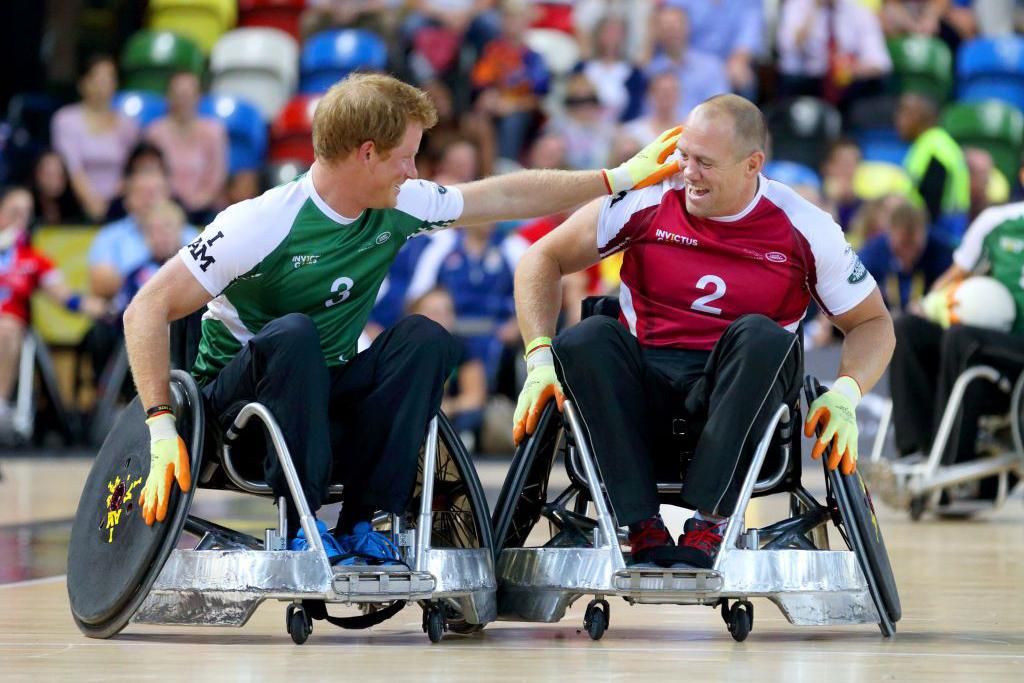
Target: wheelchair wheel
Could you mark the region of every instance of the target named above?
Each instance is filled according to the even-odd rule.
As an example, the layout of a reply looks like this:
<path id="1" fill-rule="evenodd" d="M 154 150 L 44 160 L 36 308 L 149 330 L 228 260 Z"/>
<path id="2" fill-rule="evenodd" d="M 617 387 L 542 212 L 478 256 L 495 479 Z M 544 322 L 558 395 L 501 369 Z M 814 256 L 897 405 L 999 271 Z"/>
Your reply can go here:
<path id="1" fill-rule="evenodd" d="M 560 436 L 562 423 L 554 403 L 550 401 L 542 412 L 535 434 L 518 447 L 496 504 L 493 523 L 496 555 L 504 548 L 522 546 L 533 528 L 540 519 L 547 499 L 548 482 Z"/>
<path id="2" fill-rule="evenodd" d="M 147 596 L 184 528 L 199 473 L 204 443 L 204 425 L 201 398 L 194 380 L 184 372 L 174 371 L 171 377 L 171 391 L 179 432 L 190 448 L 192 487 L 184 494 L 175 486 L 172 492 L 165 521 L 146 526 L 136 502 L 149 471 L 149 434 L 141 401 L 137 396 L 122 413 L 99 450 L 81 495 L 69 543 L 67 583 L 71 609 L 76 624 L 85 635 L 96 638 L 109 638 L 124 628 Z"/>
<path id="3" fill-rule="evenodd" d="M 469 455 L 444 413 L 438 413 L 438 451 L 434 474 L 433 509 L 431 537 L 431 547 L 444 548 L 485 548 L 494 553 L 489 510 L 484 492 Z M 434 610 L 447 621 L 447 630 L 462 634 L 473 633 L 482 629 L 485 625 L 468 622 L 455 605 L 449 603 L 442 609 Z M 421 457 L 413 499 L 410 510 L 418 511 L 424 476 Z M 414 513 L 410 521 L 414 524 L 416 520 Z"/>

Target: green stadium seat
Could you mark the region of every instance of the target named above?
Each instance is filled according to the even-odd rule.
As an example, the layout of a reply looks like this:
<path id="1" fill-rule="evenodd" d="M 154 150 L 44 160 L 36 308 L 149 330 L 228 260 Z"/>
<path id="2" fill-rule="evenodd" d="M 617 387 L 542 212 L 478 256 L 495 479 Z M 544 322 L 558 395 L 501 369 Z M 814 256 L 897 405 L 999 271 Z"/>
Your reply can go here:
<path id="1" fill-rule="evenodd" d="M 170 77 L 176 72 L 186 70 L 201 76 L 204 70 L 205 58 L 199 47 L 189 39 L 169 31 L 139 31 L 132 36 L 122 51 L 121 62 L 123 81 L 122 87 L 126 90 L 145 90 L 164 94 Z"/>
<path id="2" fill-rule="evenodd" d="M 952 90 L 953 78 L 952 55 L 947 45 L 937 38 L 920 35 L 914 35 L 906 37 L 890 40 L 888 44 L 900 92 L 913 92 L 927 95 L 941 104 L 948 99 Z"/>
<path id="3" fill-rule="evenodd" d="M 942 125 L 963 147 L 977 147 L 987 150 L 992 156 L 995 167 L 1008 179 L 1017 179 L 1021 158 L 1021 154 L 1024 149 L 1024 114 L 1014 106 L 998 100 L 987 100 L 982 102 L 968 103 L 959 102 L 951 104 L 943 110 Z"/>
<path id="4" fill-rule="evenodd" d="M 237 19 L 237 0 L 149 0 L 149 29 L 171 31 L 192 39 L 207 55 L 221 35 L 235 26 Z"/>

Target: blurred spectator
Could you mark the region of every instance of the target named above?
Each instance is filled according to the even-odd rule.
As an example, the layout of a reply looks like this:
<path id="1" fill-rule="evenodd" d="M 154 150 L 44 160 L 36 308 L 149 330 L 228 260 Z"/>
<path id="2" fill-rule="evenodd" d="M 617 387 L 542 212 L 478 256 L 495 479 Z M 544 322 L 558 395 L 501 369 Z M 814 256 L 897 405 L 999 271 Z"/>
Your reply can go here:
<path id="1" fill-rule="evenodd" d="M 565 110 L 555 115 L 549 120 L 546 129 L 561 137 L 566 144 L 566 159 L 570 168 L 577 169 L 592 169 L 604 167 L 608 162 L 610 147 L 614 136 L 615 126 L 598 96 L 595 88 L 589 79 L 583 74 L 576 74 L 570 77 L 566 85 Z"/>
<path id="2" fill-rule="evenodd" d="M 968 213 L 969 221 L 973 221 L 980 213 L 990 206 L 997 204 L 1005 203 L 1009 198 L 1009 183 L 995 167 L 991 154 L 987 150 L 972 147 L 963 149 L 970 176 L 970 208 Z"/>
<path id="3" fill-rule="evenodd" d="M 783 4 L 778 32 L 779 70 L 781 74 L 780 93 L 788 96 L 807 95 L 821 97 L 835 104 L 846 103 L 849 99 L 883 91 L 883 79 L 892 71 L 892 63 L 877 16 L 856 0 L 789 0 Z"/>
<path id="4" fill-rule="evenodd" d="M 125 204 L 128 214 L 125 218 L 105 225 L 98 233 L 90 247 L 88 259 L 91 290 L 95 295 L 109 299 L 117 294 L 129 274 L 151 258 L 140 224 L 140 218 L 156 206 L 168 200 L 170 196 L 168 184 L 165 175 L 149 170 L 137 172 L 128 178 Z M 189 225 L 182 233 L 181 247 L 197 237 L 198 231 Z"/>
<path id="5" fill-rule="evenodd" d="M 714 95 L 729 92 L 730 87 L 724 61 L 716 56 L 690 48 L 690 28 L 687 13 L 682 9 L 667 6 L 659 9 L 655 16 L 654 41 L 654 55 L 647 67 L 646 72 L 649 78 L 667 70 L 676 74 L 681 85 L 681 92 L 676 109 L 676 120 L 682 121 L 693 107 Z"/>
<path id="6" fill-rule="evenodd" d="M 625 58 L 626 23 L 624 17 L 610 13 L 600 20 L 595 29 L 595 52 L 593 57 L 582 62 L 576 67 L 592 84 L 600 101 L 614 121 L 627 121 L 635 118 L 641 114 L 646 83 L 646 79 L 642 71 Z"/>
<path id="7" fill-rule="evenodd" d="M 142 287 L 159 269 L 163 264 L 177 253 L 183 243 L 182 234 L 186 227 L 186 217 L 180 206 L 169 200 L 162 200 L 139 217 L 139 227 L 144 239 L 147 250 L 147 260 L 125 276 L 124 282 L 111 304 L 110 311 L 113 315 L 112 322 L 120 324 L 122 314 L 130 302 Z"/>
<path id="8" fill-rule="evenodd" d="M 442 237 L 443 232 L 431 241 L 419 260 L 407 293 L 407 300 L 415 300 L 437 285 L 447 288 L 454 300 L 456 316 L 454 332 L 466 339 L 470 355 L 484 362 L 489 378 L 495 378 L 504 346 L 517 346 L 520 342 L 514 311 L 513 290 L 513 274 L 519 259 L 527 247 L 527 242 L 517 235 L 503 236 L 490 224 L 449 232 L 450 238 Z"/>
<path id="9" fill-rule="evenodd" d="M 892 38 L 913 34 L 937 37 L 946 43 L 954 55 L 962 41 L 974 36 L 977 31 L 976 21 L 971 6 L 972 0 L 884 0 L 879 16 L 886 36 Z"/>
<path id="10" fill-rule="evenodd" d="M 490 115 L 485 112 L 470 109 L 460 114 L 455 108 L 451 91 L 447 85 L 438 79 L 424 85 L 423 89 L 430 97 L 438 112 L 438 124 L 424 134 L 423 151 L 418 157 L 418 162 L 431 162 L 441 158 L 449 141 L 456 137 L 465 137 L 477 147 L 479 160 L 479 177 L 491 176 L 496 153 L 495 134 Z"/>
<path id="11" fill-rule="evenodd" d="M 227 177 L 228 138 L 223 124 L 215 119 L 198 116 L 197 109 L 201 93 L 198 75 L 189 71 L 180 71 L 172 76 L 167 87 L 168 114 L 154 121 L 145 132 L 145 138 L 160 149 L 169 167 L 172 193 L 183 206 L 192 222 L 203 226 L 213 218 L 215 205 L 223 190 Z"/>
<path id="12" fill-rule="evenodd" d="M 479 170 L 480 163 L 478 149 L 470 140 L 463 138 L 453 138 L 445 147 L 437 164 L 432 181 L 441 185 L 451 185 L 473 181 L 480 177 Z"/>
<path id="13" fill-rule="evenodd" d="M 139 132 L 135 123 L 112 108 L 112 99 L 117 89 L 117 73 L 114 61 L 108 56 L 96 56 L 89 60 L 77 84 L 82 98 L 80 103 L 64 106 L 53 116 L 51 137 L 54 147 L 62 157 L 70 173 L 71 185 L 88 218 L 99 222 L 106 216 L 109 203 L 121 190 L 123 168 L 129 152 L 137 141 Z"/>
<path id="14" fill-rule="evenodd" d="M 523 149 L 531 128 L 536 122 L 539 112 L 540 99 L 548 92 L 549 74 L 541 56 L 526 46 L 522 39 L 530 22 L 530 6 L 522 0 L 506 0 L 502 10 L 502 32 L 499 37 L 488 43 L 472 72 L 473 86 L 480 91 L 476 103 L 477 109 L 492 116 L 497 124 L 498 156 L 505 159 L 517 160 Z"/>
<path id="15" fill-rule="evenodd" d="M 34 204 L 37 208 L 38 218 L 45 225 L 82 223 L 85 217 L 81 207 L 71 188 L 67 172 L 61 157 L 54 150 L 47 150 L 40 155 L 34 165 L 31 182 L 31 192 Z"/>
<path id="16" fill-rule="evenodd" d="M 864 265 L 875 279 L 888 306 L 893 311 L 905 311 L 913 305 L 918 304 L 934 283 L 949 267 L 952 262 L 952 249 L 928 230 L 926 214 L 922 210 L 914 206 L 907 199 L 901 199 L 890 212 L 886 233 L 873 238 L 860 250 L 859 255 Z"/>
<path id="17" fill-rule="evenodd" d="M 106 303 L 96 298 L 75 293 L 65 284 L 61 273 L 48 258 L 33 249 L 28 242 L 28 227 L 33 219 L 33 201 L 31 193 L 23 187 L 11 187 L 0 192 L 0 439 L 6 440 L 12 432 L 12 410 L 9 402 L 16 377 L 22 342 L 29 323 L 29 300 L 35 290 L 40 289 L 50 298 L 70 311 L 84 313 L 93 317 L 103 315 Z"/>
<path id="18" fill-rule="evenodd" d="M 672 71 L 664 71 L 653 76 L 649 82 L 647 96 L 648 115 L 627 122 L 622 129 L 635 143 L 641 147 L 656 139 L 662 132 L 678 125 L 682 121 L 677 115 L 678 103 L 680 99 L 680 87 L 678 75 Z"/>
<path id="19" fill-rule="evenodd" d="M 533 169 L 568 169 L 567 144 L 563 136 L 553 131 L 546 131 L 533 141 L 526 155 L 526 167 Z"/>
<path id="20" fill-rule="evenodd" d="M 239 170 L 229 177 L 219 204 L 223 207 L 229 206 L 239 202 L 259 196 L 260 192 L 260 174 L 258 170 L 253 169 Z"/>
<path id="21" fill-rule="evenodd" d="M 626 21 L 626 53 L 631 61 L 638 64 L 645 64 L 650 58 L 650 39 L 653 22 L 652 17 L 660 0 L 575 0 L 573 8 L 573 21 L 575 28 L 575 34 L 580 47 L 580 54 L 584 57 L 592 56 L 595 52 L 593 41 L 597 25 L 602 18 L 611 15 L 621 16 Z"/>
<path id="22" fill-rule="evenodd" d="M 487 398 L 487 380 L 484 366 L 480 359 L 470 356 L 464 339 L 456 337 L 459 347 L 459 359 L 452 376 L 447 385 L 441 408 L 471 452 L 483 420 L 483 413 Z M 449 332 L 453 332 L 456 326 L 455 308 L 451 295 L 444 287 L 434 287 L 413 301 L 408 308 L 408 313 L 422 315 L 436 322 Z"/>
<path id="23" fill-rule="evenodd" d="M 494 10 L 495 0 L 411 0 L 411 10 L 402 23 L 402 34 L 404 42 L 413 48 L 410 57 L 410 64 L 419 81 L 424 82 L 444 74 L 457 65 L 462 44 L 470 43 L 479 55 L 486 44 L 498 36 L 501 31 L 501 16 Z"/>
<path id="24" fill-rule="evenodd" d="M 732 90 L 750 99 L 756 95 L 756 78 L 752 64 L 754 59 L 763 52 L 764 15 L 763 0 L 664 0 L 664 5 L 678 7 L 687 12 L 691 29 L 691 47 L 702 52 L 715 55 L 725 63 Z"/>
<path id="25" fill-rule="evenodd" d="M 169 181 L 169 170 L 161 149 L 144 140 L 134 146 L 128 158 L 123 175 L 126 180 L 139 173 L 154 173 L 164 176 Z M 109 223 L 125 217 L 127 213 L 125 206 L 125 197 L 127 190 L 127 181 L 119 195 L 110 202 L 105 222 Z"/>
<path id="26" fill-rule="evenodd" d="M 901 138 L 911 143 L 904 161 L 904 167 L 927 210 L 932 229 L 938 231 L 952 245 L 957 243 L 965 228 L 970 199 L 970 180 L 966 161 L 959 145 L 938 123 L 938 105 L 931 99 L 918 93 L 904 93 L 900 98 L 895 117 L 895 126 Z"/>
<path id="27" fill-rule="evenodd" d="M 352 27 L 363 28 L 387 35 L 390 22 L 388 18 L 397 12 L 400 2 L 396 0 L 306 0 L 306 8 L 300 17 L 300 32 L 304 39 L 318 32 L 334 28 Z"/>
<path id="28" fill-rule="evenodd" d="M 859 249 L 874 238 L 887 232 L 891 213 L 896 206 L 904 202 L 905 198 L 898 195 L 891 194 L 865 201 L 853 216 L 846 234 L 847 240 L 854 249 Z"/>
<path id="29" fill-rule="evenodd" d="M 862 202 L 854 193 L 854 178 L 856 170 L 862 159 L 860 149 L 856 143 L 849 139 L 844 138 L 837 141 L 831 146 L 822 165 L 823 191 L 826 198 L 834 206 L 837 221 L 844 231 L 848 231 L 854 215 L 860 207 Z"/>

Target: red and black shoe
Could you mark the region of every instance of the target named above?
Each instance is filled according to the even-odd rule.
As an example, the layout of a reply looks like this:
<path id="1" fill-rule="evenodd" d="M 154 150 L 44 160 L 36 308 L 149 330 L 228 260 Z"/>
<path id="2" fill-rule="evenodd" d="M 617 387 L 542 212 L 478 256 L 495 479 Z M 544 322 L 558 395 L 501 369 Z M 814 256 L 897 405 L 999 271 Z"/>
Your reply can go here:
<path id="1" fill-rule="evenodd" d="M 678 538 L 678 546 L 673 554 L 677 561 L 696 568 L 712 568 L 716 556 L 721 546 L 723 539 L 721 533 L 724 529 L 727 521 L 715 522 L 693 518 L 689 518 L 684 525 L 684 533 Z"/>
<path id="2" fill-rule="evenodd" d="M 658 515 L 630 525 L 629 541 L 631 549 L 631 564 L 642 564 L 653 562 L 656 550 L 667 546 L 672 547 L 672 539 L 661 517 Z"/>

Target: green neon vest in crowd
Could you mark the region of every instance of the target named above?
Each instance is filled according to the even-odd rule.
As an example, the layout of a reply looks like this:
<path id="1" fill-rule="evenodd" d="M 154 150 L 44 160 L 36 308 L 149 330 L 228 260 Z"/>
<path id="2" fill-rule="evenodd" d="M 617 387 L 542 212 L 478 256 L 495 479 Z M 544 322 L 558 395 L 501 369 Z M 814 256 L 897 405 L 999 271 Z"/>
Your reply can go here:
<path id="1" fill-rule="evenodd" d="M 968 211 L 970 203 L 969 171 L 961 148 L 948 132 L 939 127 L 933 127 L 920 135 L 914 142 L 908 151 L 903 164 L 916 188 L 921 183 L 933 156 L 945 168 L 946 176 L 941 205 L 943 214 L 962 214 Z"/>

